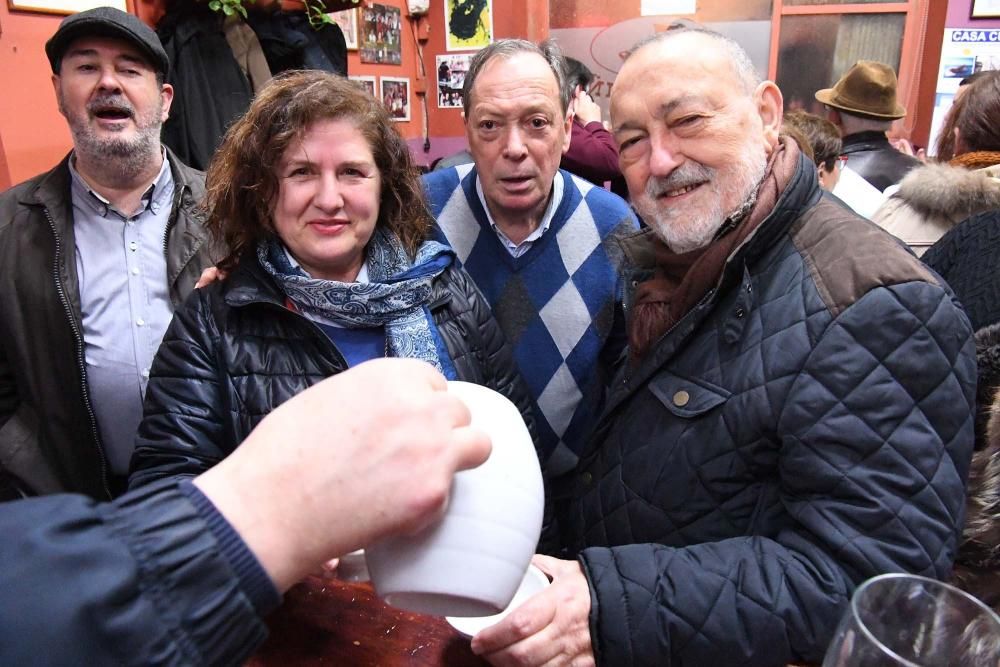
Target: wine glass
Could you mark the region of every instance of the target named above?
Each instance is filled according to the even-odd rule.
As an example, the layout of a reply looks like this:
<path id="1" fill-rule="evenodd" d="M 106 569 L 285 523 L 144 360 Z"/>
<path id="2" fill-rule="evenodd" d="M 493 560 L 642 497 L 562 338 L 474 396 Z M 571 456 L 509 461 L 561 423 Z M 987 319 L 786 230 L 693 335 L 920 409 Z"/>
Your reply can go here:
<path id="1" fill-rule="evenodd" d="M 858 587 L 826 653 L 822 667 L 883 667 L 916 666 L 997 667 L 1000 663 L 1000 617 L 976 598 L 953 586 L 928 578 L 905 574 L 885 574 L 868 580 Z"/>

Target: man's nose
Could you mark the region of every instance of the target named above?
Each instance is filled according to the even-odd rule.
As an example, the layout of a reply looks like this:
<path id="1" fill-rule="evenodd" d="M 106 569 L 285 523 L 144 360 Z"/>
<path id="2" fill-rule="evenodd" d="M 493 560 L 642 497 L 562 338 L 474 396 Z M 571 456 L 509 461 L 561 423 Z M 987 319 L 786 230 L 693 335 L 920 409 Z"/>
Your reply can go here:
<path id="1" fill-rule="evenodd" d="M 122 87 L 116 71 L 114 67 L 105 67 L 101 69 L 101 74 L 98 85 L 100 89 L 111 91 L 120 91 Z"/>
<path id="2" fill-rule="evenodd" d="M 526 147 L 522 130 L 518 125 L 512 124 L 507 130 L 504 137 L 503 156 L 509 159 L 521 159 L 526 153 Z"/>
<path id="3" fill-rule="evenodd" d="M 651 175 L 658 177 L 663 177 L 667 176 L 683 162 L 683 158 L 678 150 L 676 143 L 664 138 L 657 138 L 651 141 L 649 160 L 649 168 Z"/>

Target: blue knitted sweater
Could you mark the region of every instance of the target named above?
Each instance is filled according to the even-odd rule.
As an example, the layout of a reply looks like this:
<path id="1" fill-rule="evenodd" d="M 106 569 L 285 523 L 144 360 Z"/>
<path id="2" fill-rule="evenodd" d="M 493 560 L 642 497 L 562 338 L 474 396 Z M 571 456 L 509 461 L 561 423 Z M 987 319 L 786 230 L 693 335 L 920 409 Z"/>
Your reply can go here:
<path id="1" fill-rule="evenodd" d="M 485 296 L 514 353 L 515 360 L 539 409 L 538 427 L 541 451 L 548 456 L 562 444 L 578 454 L 593 425 L 613 364 L 618 360 L 625 345 L 624 322 L 621 307 L 623 257 L 617 240 L 635 232 L 639 225 L 629 206 L 614 194 L 561 170 L 556 177 L 564 180 L 563 194 L 547 231 L 519 258 L 512 257 L 493 230 L 476 191 L 476 170 L 469 164 L 430 173 L 423 178 L 430 206 L 438 224 L 440 240 L 448 243 Z"/>

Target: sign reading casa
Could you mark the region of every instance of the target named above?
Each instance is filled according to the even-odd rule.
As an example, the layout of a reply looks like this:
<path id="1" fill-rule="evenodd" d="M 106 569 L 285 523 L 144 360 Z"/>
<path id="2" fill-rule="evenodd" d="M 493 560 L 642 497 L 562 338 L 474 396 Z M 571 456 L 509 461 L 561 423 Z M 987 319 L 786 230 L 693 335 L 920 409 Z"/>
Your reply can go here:
<path id="1" fill-rule="evenodd" d="M 954 30 L 952 33 L 952 42 L 970 42 L 981 43 L 985 42 L 992 43 L 1000 43 L 1000 30 Z"/>

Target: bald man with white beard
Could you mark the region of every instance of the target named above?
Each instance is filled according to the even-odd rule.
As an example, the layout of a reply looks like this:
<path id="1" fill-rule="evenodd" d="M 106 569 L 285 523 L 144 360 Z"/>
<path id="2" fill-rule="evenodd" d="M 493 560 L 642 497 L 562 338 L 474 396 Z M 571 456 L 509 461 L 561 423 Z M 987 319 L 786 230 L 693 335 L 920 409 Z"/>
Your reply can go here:
<path id="1" fill-rule="evenodd" d="M 941 578 L 948 574 L 957 545 L 972 443 L 976 369 L 971 327 L 949 289 L 891 236 L 820 195 L 815 168 L 790 140 L 779 138 L 783 97 L 773 82 L 761 80 L 743 50 L 733 41 L 698 27 L 664 32 L 632 48 L 611 91 L 611 119 L 633 205 L 650 228 L 625 244 L 635 270 L 627 282 L 628 353 L 578 467 L 552 487 L 564 558 L 536 557 L 553 584 L 471 641 L 473 650 L 497 665 L 782 665 L 792 662 L 819 662 L 856 585 L 873 575 L 901 571 Z"/>

